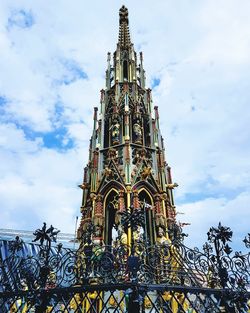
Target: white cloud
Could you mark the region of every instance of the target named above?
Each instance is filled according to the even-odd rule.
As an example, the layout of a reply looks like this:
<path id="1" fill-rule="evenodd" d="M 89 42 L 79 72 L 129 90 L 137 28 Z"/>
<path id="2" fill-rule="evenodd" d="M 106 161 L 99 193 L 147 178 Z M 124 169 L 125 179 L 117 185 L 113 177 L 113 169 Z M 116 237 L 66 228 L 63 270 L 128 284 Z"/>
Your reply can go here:
<path id="1" fill-rule="evenodd" d="M 242 241 L 249 231 L 249 206 L 250 196 L 249 192 L 241 192 L 234 199 L 230 200 L 223 198 L 208 198 L 202 201 L 199 201 L 182 205 L 178 209 L 186 214 L 182 217 L 178 216 L 186 222 L 192 221 L 192 225 L 186 228 L 184 231 L 190 232 L 190 236 L 186 239 L 186 243 L 190 246 L 196 245 L 201 247 L 207 240 L 207 232 L 211 226 L 218 226 L 219 221 L 224 226 L 229 226 L 233 231 L 233 240 L 232 244 L 236 249 L 241 250 L 243 246 Z M 192 227 L 196 231 L 191 231 Z"/>
<path id="2" fill-rule="evenodd" d="M 25 180 L 21 180 L 19 176 L 11 176 L 1 179 L 0 187 L 1 203 L 2 209 L 0 213 L 1 218 L 4 222 L 1 226 L 6 228 L 10 227 L 14 227 L 17 229 L 31 229 L 38 228 L 45 221 L 58 227 L 58 228 L 71 233 L 74 231 L 74 217 L 78 212 L 80 201 L 76 199 L 81 195 L 75 184 L 75 188 L 68 186 L 64 186 L 61 184 L 56 185 L 55 181 L 44 180 L 43 184 L 36 178 L 30 179 L 29 182 L 27 177 L 24 177 Z"/>
<path id="3" fill-rule="evenodd" d="M 234 0 L 229 1 L 209 1 L 206 3 L 201 11 L 200 18 L 200 22 L 206 33 L 197 52 L 194 56 L 196 59 L 198 56 L 198 61 L 207 61 L 216 59 L 216 61 L 227 65 L 231 67 L 232 65 L 249 64 L 250 41 L 249 17 L 247 12 L 250 10 L 250 5 L 248 1 L 244 1 L 238 6 Z"/>
<path id="4" fill-rule="evenodd" d="M 0 140 L 0 144 L 1 150 L 10 153 L 17 153 L 15 152 L 23 153 L 21 152 L 30 153 L 34 153 L 38 151 L 42 143 L 42 139 L 41 138 L 37 138 L 33 141 L 28 142 L 25 137 L 24 132 L 20 129 L 17 128 L 15 124 L 7 123 L 9 124 L 4 124 L 0 125 L 0 133 L 1 135 Z"/>
<path id="5" fill-rule="evenodd" d="M 1 227 L 28 228 L 37 227 L 44 221 L 54 224 L 59 228 L 65 231 L 73 232 L 72 224 L 74 220 L 74 216 L 79 213 L 81 194 L 81 190 L 76 186 L 81 182 L 82 172 L 82 161 L 86 162 L 86 156 L 82 153 L 84 146 L 77 150 L 73 149 L 66 152 L 60 152 L 42 147 L 42 139 L 30 140 L 26 139 L 23 131 L 12 124 L 2 125 L 0 131 L 2 135 L 0 144 L 1 148 L 0 159 L 0 169 L 1 173 L 0 186 L 0 196 L 1 202 L 0 219 Z"/>

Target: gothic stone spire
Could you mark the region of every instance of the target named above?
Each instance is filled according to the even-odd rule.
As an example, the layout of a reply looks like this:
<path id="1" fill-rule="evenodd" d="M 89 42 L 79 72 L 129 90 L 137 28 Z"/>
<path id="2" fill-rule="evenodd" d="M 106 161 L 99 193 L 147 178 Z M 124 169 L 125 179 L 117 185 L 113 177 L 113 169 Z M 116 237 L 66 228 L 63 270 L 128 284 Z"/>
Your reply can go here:
<path id="1" fill-rule="evenodd" d="M 164 232 L 164 237 L 171 236 L 171 226 L 175 221 L 175 209 L 172 189 L 177 186 L 172 181 L 170 169 L 166 162 L 164 146 L 159 127 L 159 116 L 158 107 L 153 105 L 151 90 L 145 88 L 145 73 L 143 67 L 143 58 L 141 52 L 137 63 L 137 55 L 130 40 L 128 21 L 128 9 L 123 5 L 119 13 L 119 39 L 116 50 L 113 55 L 113 63 L 110 52 L 108 55 L 108 64 L 106 74 L 106 88 L 102 90 L 100 99 L 101 107 L 98 114 L 97 108 L 94 109 L 93 133 L 90 142 L 89 161 L 85 169 L 83 182 L 80 186 L 83 190 L 83 197 L 81 210 L 82 214 L 81 223 L 78 232 L 78 236 L 83 244 L 90 240 L 97 244 L 112 244 L 117 240 L 123 240 L 130 244 L 134 239 L 133 231 L 136 231 L 143 235 L 145 240 L 150 244 L 156 243 L 159 234 Z M 138 221 L 137 228 L 126 225 L 126 220 L 130 214 L 135 214 L 137 210 L 143 214 L 137 216 L 144 220 Z"/>

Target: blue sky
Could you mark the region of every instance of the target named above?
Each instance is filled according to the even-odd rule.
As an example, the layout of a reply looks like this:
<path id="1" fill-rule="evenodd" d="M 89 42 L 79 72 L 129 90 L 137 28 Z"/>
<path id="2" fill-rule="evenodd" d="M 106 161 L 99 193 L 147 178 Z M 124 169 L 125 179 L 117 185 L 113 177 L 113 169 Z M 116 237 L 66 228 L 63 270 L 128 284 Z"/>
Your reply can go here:
<path id="1" fill-rule="evenodd" d="M 177 211 L 185 213 L 177 216 L 179 221 L 192 223 L 184 230 L 189 233 L 188 243 L 200 245 L 205 240 L 208 227 L 217 225 L 219 221 L 231 227 L 235 235 L 235 246 L 239 246 L 246 233 L 250 231 L 250 192 L 249 129 L 250 111 L 250 21 L 248 15 L 250 4 L 248 0 L 242 0 L 240 4 L 237 0 L 171 1 L 159 0 L 152 5 L 151 1 L 80 1 L 15 1 L 1 1 L 0 8 L 0 124 L 0 227 L 32 230 L 46 221 L 65 232 L 73 232 L 75 216 L 79 214 L 81 202 L 81 190 L 76 187 L 82 181 L 83 169 L 87 160 L 89 138 L 91 134 L 93 107 L 99 105 L 99 90 L 103 88 L 105 83 L 106 55 L 108 51 L 114 52 L 118 35 L 118 10 L 123 3 L 129 8 L 131 37 L 137 51 L 143 50 L 148 87 L 152 87 L 154 104 L 159 106 L 161 129 L 165 141 L 167 161 L 171 166 L 174 179 L 179 185 L 175 193 Z"/>

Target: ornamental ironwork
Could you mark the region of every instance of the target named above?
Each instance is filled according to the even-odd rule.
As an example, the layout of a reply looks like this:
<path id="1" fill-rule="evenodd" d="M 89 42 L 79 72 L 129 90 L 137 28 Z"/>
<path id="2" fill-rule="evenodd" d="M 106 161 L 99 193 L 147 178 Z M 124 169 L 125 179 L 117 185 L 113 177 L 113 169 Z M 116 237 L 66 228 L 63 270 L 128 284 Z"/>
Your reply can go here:
<path id="1" fill-rule="evenodd" d="M 173 312 L 248 312 L 248 302 L 250 298 L 250 253 L 233 252 L 229 244 L 232 237 L 232 231 L 227 227 L 220 226 L 210 228 L 208 235 L 208 242 L 204 244 L 203 249 L 191 249 L 185 246 L 181 236 L 173 242 L 167 241 L 149 246 L 145 241 L 133 242 L 131 247 L 117 242 L 112 245 L 94 245 L 90 240 L 82 248 L 75 250 L 63 248 L 61 244 L 52 247 L 51 242 L 55 242 L 58 231 L 51 226 L 48 230 L 45 225 L 35 232 L 36 237 L 34 241 L 39 241 L 35 254 L 27 254 L 27 245 L 19 238 L 10 242 L 5 242 L 5 257 L 3 253 L 3 242 L 1 242 L 0 285 L 0 312 L 115 312 Z M 138 222 L 136 218 L 129 221 L 131 227 Z"/>

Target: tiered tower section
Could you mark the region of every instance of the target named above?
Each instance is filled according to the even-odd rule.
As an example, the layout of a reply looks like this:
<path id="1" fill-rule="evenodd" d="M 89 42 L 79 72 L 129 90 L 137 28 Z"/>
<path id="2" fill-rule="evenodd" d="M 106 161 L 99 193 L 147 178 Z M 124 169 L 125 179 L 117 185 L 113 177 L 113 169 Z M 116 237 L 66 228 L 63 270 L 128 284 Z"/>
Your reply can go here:
<path id="1" fill-rule="evenodd" d="M 106 89 L 101 91 L 100 110 L 98 114 L 98 108 L 94 108 L 94 118 L 93 132 L 90 142 L 88 163 L 84 170 L 83 184 L 79 186 L 83 189 L 83 195 L 81 211 L 82 215 L 81 221 L 78 231 L 78 237 L 83 244 L 90 241 L 98 244 L 113 244 L 118 238 L 130 245 L 136 233 L 151 245 L 164 238 L 169 239 L 173 235 L 171 231 L 175 218 L 175 209 L 172 190 L 177 185 L 172 182 L 170 168 L 166 162 L 164 145 L 159 126 L 159 115 L 157 106 L 152 110 L 153 104 L 151 90 L 145 88 L 145 72 L 143 66 L 143 56 L 141 52 L 139 58 L 130 39 L 128 9 L 124 6 L 119 11 L 119 36 L 117 48 L 113 55 L 113 62 L 111 62 L 111 54 L 108 52 L 106 78 Z M 137 223 L 135 227 L 132 221 L 137 212 L 142 214 L 137 214 L 143 221 Z M 123 221 L 131 219 L 130 224 Z"/>

